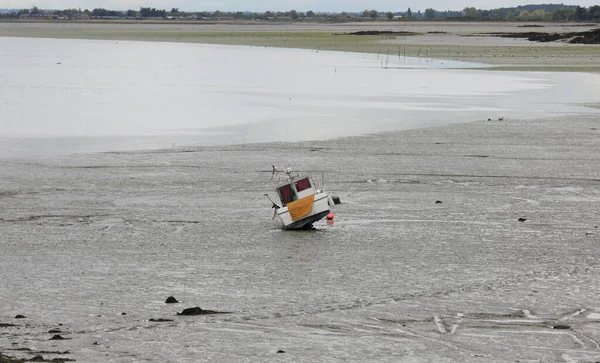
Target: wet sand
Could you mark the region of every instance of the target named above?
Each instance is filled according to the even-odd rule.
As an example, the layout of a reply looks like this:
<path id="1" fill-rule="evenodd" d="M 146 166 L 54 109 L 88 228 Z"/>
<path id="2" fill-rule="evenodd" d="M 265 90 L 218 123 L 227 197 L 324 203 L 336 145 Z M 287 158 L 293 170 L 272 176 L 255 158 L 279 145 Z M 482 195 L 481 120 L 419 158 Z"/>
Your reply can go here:
<path id="1" fill-rule="evenodd" d="M 80 154 L 35 160 L 0 160 L 1 240 L 0 353 L 14 357 L 68 358 L 83 362 L 259 360 L 308 361 L 431 361 L 498 362 L 527 360 L 593 362 L 600 356 L 600 284 L 600 238 L 600 121 L 594 115 L 527 121 L 493 120 L 318 142 L 243 145 L 137 152 Z M 273 164 L 302 167 L 320 181 L 323 172 L 325 188 L 341 198 L 333 227 L 321 222 L 313 232 L 283 232 L 270 220 L 269 203 L 261 194 L 271 192 L 269 167 Z M 233 314 L 192 317 L 175 316 L 176 311 L 195 306 Z M 182 302 L 176 306 L 163 303 L 171 294 Z M 48 340 L 57 333 L 69 340 Z M 19 313 L 27 319 L 13 319 Z"/>

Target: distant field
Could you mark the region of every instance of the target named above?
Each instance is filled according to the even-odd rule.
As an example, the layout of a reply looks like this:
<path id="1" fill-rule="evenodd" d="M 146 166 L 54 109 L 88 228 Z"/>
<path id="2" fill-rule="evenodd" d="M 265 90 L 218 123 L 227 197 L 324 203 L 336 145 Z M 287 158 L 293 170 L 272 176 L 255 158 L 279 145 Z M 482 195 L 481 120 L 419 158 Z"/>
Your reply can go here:
<path id="1" fill-rule="evenodd" d="M 490 34 L 499 32 L 512 33 L 536 31 L 549 33 L 582 31 L 597 28 L 595 24 L 540 24 L 537 28 L 523 27 L 521 23 L 427 23 L 423 22 L 405 23 L 382 22 L 337 24 L 305 23 L 247 23 L 229 22 L 211 23 L 159 22 L 139 22 L 133 21 L 95 22 L 0 22 L 0 36 L 20 37 L 99 39 L 200 43 L 281 47 L 386 54 L 477 62 L 495 65 L 494 69 L 512 70 L 571 71 L 600 72 L 600 45 L 579 45 L 560 42 L 538 43 L 521 39 L 499 38 Z M 364 30 L 387 30 L 397 32 L 410 32 L 414 35 L 395 34 L 359 36 L 346 34 Z"/>

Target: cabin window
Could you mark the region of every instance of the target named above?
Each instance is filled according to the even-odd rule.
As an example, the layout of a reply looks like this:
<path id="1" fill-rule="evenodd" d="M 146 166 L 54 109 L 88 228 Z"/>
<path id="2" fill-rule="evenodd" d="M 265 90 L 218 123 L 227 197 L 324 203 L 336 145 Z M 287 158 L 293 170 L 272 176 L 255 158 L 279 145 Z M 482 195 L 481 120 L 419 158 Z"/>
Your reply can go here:
<path id="1" fill-rule="evenodd" d="M 296 182 L 295 186 L 297 191 L 300 192 L 304 190 L 309 189 L 311 186 L 308 178 L 304 178 Z"/>
<path id="2" fill-rule="evenodd" d="M 295 193 L 290 184 L 286 184 L 288 185 L 284 185 L 279 188 L 279 192 L 281 197 L 281 200 L 284 206 L 293 201 L 297 199 L 296 193 Z"/>

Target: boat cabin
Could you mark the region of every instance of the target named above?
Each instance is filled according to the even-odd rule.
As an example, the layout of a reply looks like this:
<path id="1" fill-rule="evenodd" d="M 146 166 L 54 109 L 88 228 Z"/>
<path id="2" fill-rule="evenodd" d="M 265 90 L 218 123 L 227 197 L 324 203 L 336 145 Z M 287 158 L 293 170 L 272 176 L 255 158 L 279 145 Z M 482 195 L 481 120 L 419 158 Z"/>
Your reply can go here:
<path id="1" fill-rule="evenodd" d="M 315 194 L 315 189 L 313 185 L 312 180 L 308 177 L 301 177 L 299 178 L 290 180 L 286 183 L 281 185 L 276 188 L 279 198 L 283 205 L 284 206 L 292 202 L 310 195 Z"/>

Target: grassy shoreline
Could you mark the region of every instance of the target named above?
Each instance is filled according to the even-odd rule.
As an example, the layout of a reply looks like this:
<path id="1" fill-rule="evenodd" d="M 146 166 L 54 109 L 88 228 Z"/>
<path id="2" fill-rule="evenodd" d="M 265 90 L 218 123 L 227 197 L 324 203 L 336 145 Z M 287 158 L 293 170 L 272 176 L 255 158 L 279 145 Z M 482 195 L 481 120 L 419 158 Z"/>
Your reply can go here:
<path id="1" fill-rule="evenodd" d="M 0 22 L 0 37 L 15 37 L 169 42 L 261 46 L 381 54 L 483 63 L 491 65 L 493 70 L 536 71 L 561 71 L 600 72 L 600 45 L 577 45 L 558 42 L 544 43 L 527 42 L 521 39 L 501 39 L 491 36 L 495 31 L 524 32 L 529 31 L 518 24 L 446 23 L 358 23 L 336 24 L 289 24 L 285 23 L 271 24 L 234 23 L 106 22 Z M 356 36 L 346 34 L 356 31 L 373 30 L 413 31 L 414 35 L 378 35 Z M 570 27 L 580 29 L 587 27 L 594 28 L 589 24 L 548 24 L 541 32 L 568 31 Z"/>

